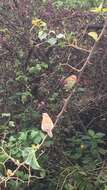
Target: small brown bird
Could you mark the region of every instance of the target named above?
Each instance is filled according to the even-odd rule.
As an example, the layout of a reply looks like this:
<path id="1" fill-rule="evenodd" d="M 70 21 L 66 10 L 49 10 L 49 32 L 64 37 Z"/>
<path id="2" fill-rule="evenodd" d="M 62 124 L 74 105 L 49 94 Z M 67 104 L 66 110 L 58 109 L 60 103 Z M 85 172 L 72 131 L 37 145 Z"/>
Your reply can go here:
<path id="1" fill-rule="evenodd" d="M 71 90 L 74 86 L 77 81 L 77 76 L 75 75 L 71 75 L 64 80 L 65 85 L 64 86 L 67 90 Z"/>
<path id="2" fill-rule="evenodd" d="M 49 137 L 53 137 L 52 131 L 54 127 L 53 121 L 52 120 L 48 114 L 47 113 L 43 113 L 42 116 L 42 118 L 41 129 L 48 134 Z"/>

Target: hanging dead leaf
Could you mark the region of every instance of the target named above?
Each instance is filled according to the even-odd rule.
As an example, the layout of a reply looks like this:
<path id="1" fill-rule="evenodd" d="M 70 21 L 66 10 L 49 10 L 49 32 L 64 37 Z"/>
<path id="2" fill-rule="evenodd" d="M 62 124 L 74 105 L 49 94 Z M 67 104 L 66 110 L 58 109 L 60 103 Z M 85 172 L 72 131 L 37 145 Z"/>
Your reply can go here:
<path id="1" fill-rule="evenodd" d="M 66 90 L 68 90 L 72 89 L 75 84 L 77 81 L 77 76 L 76 75 L 72 75 L 68 77 L 64 80 L 65 85 L 64 86 Z"/>
<path id="2" fill-rule="evenodd" d="M 47 113 L 43 113 L 42 116 L 42 118 L 41 129 L 49 135 L 47 136 L 53 137 L 52 131 L 54 127 L 53 121 L 52 120 L 48 114 Z"/>

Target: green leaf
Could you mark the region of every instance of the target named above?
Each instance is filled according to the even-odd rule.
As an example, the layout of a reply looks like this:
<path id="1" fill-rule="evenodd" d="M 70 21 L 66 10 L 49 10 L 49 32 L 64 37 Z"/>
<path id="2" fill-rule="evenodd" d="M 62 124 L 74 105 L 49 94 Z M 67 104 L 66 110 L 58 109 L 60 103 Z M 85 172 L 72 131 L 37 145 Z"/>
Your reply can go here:
<path id="1" fill-rule="evenodd" d="M 74 185 L 73 187 L 70 183 L 66 183 L 64 187 L 65 189 L 66 190 L 74 190 Z"/>
<path id="2" fill-rule="evenodd" d="M 89 135 L 93 137 L 94 135 L 95 137 L 95 132 L 93 130 L 89 129 L 88 132 Z"/>
<path id="3" fill-rule="evenodd" d="M 25 163 L 34 169 L 39 170 L 41 170 L 41 168 L 39 164 L 35 155 L 35 152 L 36 150 L 30 147 L 27 147 L 27 149 L 26 147 L 24 151 L 22 151 L 22 155 L 24 159 Z"/>
<path id="4" fill-rule="evenodd" d="M 31 141 L 32 139 L 34 144 L 38 144 L 44 139 L 45 135 L 39 130 L 32 130 L 30 135 L 31 137 Z"/>
<path id="5" fill-rule="evenodd" d="M 33 143 L 38 144 L 42 141 L 42 139 L 40 135 L 40 132 L 38 131 L 34 131 L 34 129 L 31 133 L 31 138 L 33 139 Z"/>
<path id="6" fill-rule="evenodd" d="M 41 66 L 43 69 L 47 69 L 48 68 L 48 64 L 44 63 L 42 63 Z"/>
<path id="7" fill-rule="evenodd" d="M 38 64 L 34 67 L 30 67 L 29 69 L 29 73 L 32 74 L 38 74 L 41 70 L 41 66 L 42 65 Z"/>
<path id="8" fill-rule="evenodd" d="M 26 174 L 22 171 L 17 171 L 16 174 L 16 176 L 24 180 L 27 180 L 29 176 L 30 175 Z"/>
<path id="9" fill-rule="evenodd" d="M 24 92 L 23 91 L 21 98 L 22 103 L 24 104 L 28 99 L 28 97 L 32 97 L 32 94 L 28 91 Z"/>
<path id="10" fill-rule="evenodd" d="M 0 163 L 2 163 L 6 161 L 8 159 L 9 159 L 7 155 L 5 153 L 1 152 L 0 153 Z"/>
<path id="11" fill-rule="evenodd" d="M 97 134 L 96 132 L 96 137 L 98 138 L 102 138 L 106 135 L 104 133 L 98 132 Z"/>
<path id="12" fill-rule="evenodd" d="M 48 34 L 47 33 L 43 31 L 39 31 L 38 36 L 38 38 L 42 41 L 44 38 L 45 40 Z"/>
<path id="13" fill-rule="evenodd" d="M 18 140 L 21 141 L 27 141 L 28 133 L 27 131 L 23 131 L 25 132 L 20 132 L 20 134 Z"/>
<path id="14" fill-rule="evenodd" d="M 16 140 L 17 139 L 13 136 L 10 136 L 9 141 L 10 142 L 15 142 Z"/>
<path id="15" fill-rule="evenodd" d="M 27 82 L 28 78 L 24 75 L 18 75 L 20 76 L 16 77 L 16 81 L 21 82 Z"/>
<path id="16" fill-rule="evenodd" d="M 46 41 L 51 45 L 55 45 L 57 42 L 57 38 L 51 38 Z"/>

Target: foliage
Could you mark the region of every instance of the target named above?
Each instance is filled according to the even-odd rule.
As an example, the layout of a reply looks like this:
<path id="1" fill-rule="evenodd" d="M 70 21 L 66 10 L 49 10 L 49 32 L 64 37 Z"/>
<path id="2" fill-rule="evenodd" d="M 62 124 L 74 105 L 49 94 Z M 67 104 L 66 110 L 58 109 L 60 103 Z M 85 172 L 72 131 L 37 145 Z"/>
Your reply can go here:
<path id="1" fill-rule="evenodd" d="M 29 177 L 32 178 L 36 178 L 36 173 L 33 172 L 33 177 L 31 173 L 33 171 L 31 170 L 40 171 L 40 178 L 44 177 L 44 171 L 39 164 L 38 161 L 39 154 L 38 151 L 40 148 L 45 138 L 45 135 L 40 131 L 36 129 L 31 129 L 33 130 L 28 130 L 20 132 L 17 135 L 13 134 L 11 136 L 9 132 L 3 134 L 6 136 L 2 139 L 1 138 L 0 153 L 1 173 L 1 185 L 4 181 L 6 184 L 6 185 L 12 181 L 14 178 L 14 180 L 18 178 L 19 183 L 21 181 L 27 183 L 28 179 L 29 181 Z M 9 138 L 8 136 L 9 134 Z M 27 167 L 28 165 L 28 169 Z"/>
<path id="2" fill-rule="evenodd" d="M 98 93 L 93 91 L 96 80 L 90 79 L 92 75 L 98 74 L 97 70 L 89 72 L 90 78 L 84 75 L 82 80 L 78 80 L 79 73 L 83 65 L 87 55 L 92 49 L 94 42 L 98 41 L 99 31 L 86 31 L 84 27 L 90 20 L 99 18 L 104 19 L 103 14 L 107 9 L 99 6 L 99 1 L 88 0 L 75 1 L 77 0 L 68 0 L 40 1 L 38 0 L 8 1 L 1 0 L 0 15 L 0 79 L 1 83 L 0 90 L 0 109 L 1 113 L 0 118 L 0 188 L 4 189 L 24 189 L 28 188 L 34 190 L 42 189 L 77 190 L 107 190 L 107 170 L 105 157 L 107 153 L 106 148 L 106 130 L 102 131 L 103 125 L 95 129 L 87 129 L 84 123 L 88 119 L 84 118 L 82 127 L 78 130 L 74 129 L 75 117 L 82 112 L 81 109 L 88 109 L 87 102 L 82 106 L 82 101 L 85 102 L 84 96 L 87 91 L 96 94 Z M 70 111 L 66 112 L 62 107 L 64 102 L 66 105 L 67 98 L 73 89 L 75 93 L 69 105 Z M 86 23 L 84 19 L 81 27 L 81 13 L 70 9 L 73 8 L 87 8 L 91 10 L 90 13 L 82 11 L 82 18 L 86 17 Z M 61 120 L 54 130 L 54 121 L 58 120 L 60 109 L 68 116 L 61 116 Z M 98 77 L 98 85 L 105 76 L 104 69 L 101 68 L 100 73 L 101 77 Z M 97 99 L 101 99 L 99 90 L 97 98 L 92 96 L 90 100 Z M 41 129 L 53 138 L 50 140 L 41 130 Z M 102 117 L 101 109 L 100 107 L 101 121 L 105 121 L 107 119 Z M 102 84 L 98 89 L 102 89 L 105 84 Z M 76 118 L 76 125 L 81 122 Z M 74 12 L 74 22 L 71 17 Z M 85 100 L 89 100 L 89 93 Z M 78 81 L 78 85 L 76 89 L 74 88 Z M 73 24 L 72 28 L 68 20 Z M 65 134 L 69 132 L 69 137 Z M 92 117 L 92 124 L 94 120 Z M 70 129 L 74 126 L 73 130 Z M 89 67 L 91 65 L 89 61 Z M 43 120 L 41 117 L 43 114 Z"/>
<path id="3" fill-rule="evenodd" d="M 80 132 L 76 132 L 76 135 L 71 138 L 72 139 L 68 138 L 67 144 L 69 140 L 71 149 L 65 151 L 65 155 L 69 158 L 69 162 L 71 159 L 71 166 L 69 166 L 62 171 L 60 175 L 60 178 L 57 185 L 57 189 L 71 189 L 88 190 L 91 188 L 94 190 L 98 189 L 97 188 L 97 187 L 103 190 L 104 188 L 104 186 L 107 182 L 104 178 L 104 175 L 106 175 L 106 170 L 105 168 L 102 174 L 100 174 L 101 163 L 103 166 L 102 160 L 102 156 L 106 154 L 107 152 L 105 149 L 103 149 L 101 145 L 105 144 L 103 139 L 105 135 L 102 133 L 95 133 L 93 130 L 89 129 L 86 135 L 81 134 Z"/>
<path id="4" fill-rule="evenodd" d="M 97 6 L 99 4 L 99 0 L 94 0 L 96 1 L 90 0 L 79 0 L 81 1 L 73 0 L 55 0 L 54 2 L 54 6 L 55 5 L 59 7 L 61 6 L 74 7 L 78 7 L 82 8 L 83 7 L 87 8 Z"/>

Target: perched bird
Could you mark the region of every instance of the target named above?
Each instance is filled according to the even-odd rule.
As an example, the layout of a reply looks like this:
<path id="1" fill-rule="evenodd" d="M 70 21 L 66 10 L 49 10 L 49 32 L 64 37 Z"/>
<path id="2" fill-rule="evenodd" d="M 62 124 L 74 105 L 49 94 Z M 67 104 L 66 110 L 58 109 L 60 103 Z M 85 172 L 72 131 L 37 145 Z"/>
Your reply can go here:
<path id="1" fill-rule="evenodd" d="M 42 120 L 41 127 L 42 131 L 43 131 L 47 133 L 49 137 L 53 137 L 52 131 L 54 127 L 54 125 L 52 120 L 48 114 L 47 113 L 43 113 L 42 116 Z"/>
<path id="2" fill-rule="evenodd" d="M 64 86 L 66 90 L 71 90 L 74 86 L 77 81 L 77 76 L 75 75 L 71 75 L 64 80 L 65 85 Z"/>

